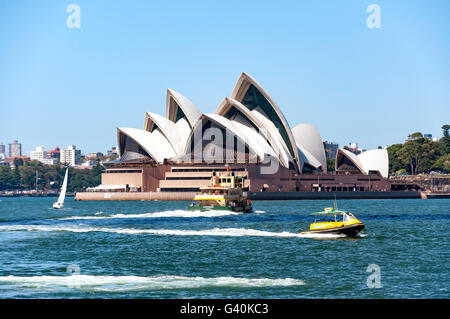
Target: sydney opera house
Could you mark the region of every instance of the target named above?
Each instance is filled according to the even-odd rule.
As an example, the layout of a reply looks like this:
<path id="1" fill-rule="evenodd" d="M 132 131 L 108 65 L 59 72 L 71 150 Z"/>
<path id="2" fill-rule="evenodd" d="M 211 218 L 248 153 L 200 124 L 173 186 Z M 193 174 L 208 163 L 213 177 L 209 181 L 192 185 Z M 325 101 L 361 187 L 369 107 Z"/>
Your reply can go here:
<path id="1" fill-rule="evenodd" d="M 388 156 L 386 150 L 379 149 L 367 151 L 359 155 L 343 149 L 339 149 L 335 160 L 336 171 L 327 172 L 327 162 L 322 139 L 317 128 L 310 124 L 298 124 L 291 127 L 279 107 L 265 89 L 248 74 L 242 72 L 230 96 L 224 98 L 213 113 L 202 113 L 193 102 L 181 94 L 171 89 L 167 89 L 165 117 L 151 112 L 146 112 L 143 129 L 121 127 L 117 129 L 117 137 L 120 159 L 109 163 L 105 172 L 102 176 L 102 184 L 96 190 L 113 188 L 117 185 L 126 185 L 126 191 L 145 192 L 196 192 L 202 185 L 207 185 L 213 172 L 219 172 L 228 169 L 246 177 L 245 187 L 248 192 L 302 192 L 337 191 L 344 192 L 367 191 L 389 191 L 391 186 L 387 179 L 388 173 Z"/>

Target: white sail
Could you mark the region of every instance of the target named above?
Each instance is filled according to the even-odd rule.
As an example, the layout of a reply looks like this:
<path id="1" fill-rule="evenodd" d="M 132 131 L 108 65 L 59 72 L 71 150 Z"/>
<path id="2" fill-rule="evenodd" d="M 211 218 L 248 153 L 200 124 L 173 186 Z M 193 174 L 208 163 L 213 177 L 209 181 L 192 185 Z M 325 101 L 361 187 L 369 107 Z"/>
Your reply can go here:
<path id="1" fill-rule="evenodd" d="M 61 190 L 58 200 L 53 206 L 55 208 L 59 208 L 63 207 L 63 205 L 65 198 L 67 186 L 68 178 L 68 169 L 67 167 L 65 174 L 65 176 Z"/>

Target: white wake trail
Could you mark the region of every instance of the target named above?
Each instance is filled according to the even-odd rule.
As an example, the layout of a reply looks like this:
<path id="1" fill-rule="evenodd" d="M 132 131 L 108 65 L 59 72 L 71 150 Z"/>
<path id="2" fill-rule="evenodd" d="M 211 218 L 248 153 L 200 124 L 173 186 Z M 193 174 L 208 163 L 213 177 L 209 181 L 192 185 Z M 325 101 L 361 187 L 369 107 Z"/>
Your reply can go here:
<path id="1" fill-rule="evenodd" d="M 41 225 L 8 225 L 6 226 L 0 226 L 0 231 L 62 231 L 79 233 L 94 232 L 104 232 L 122 234 L 141 234 L 164 235 L 189 236 L 221 236 L 238 237 L 245 236 L 268 237 L 301 238 L 338 238 L 345 237 L 345 235 L 329 234 L 306 234 L 286 232 L 272 232 L 268 231 L 242 228 L 217 228 L 202 230 L 190 230 L 168 229 L 147 229 L 125 228 L 91 227 L 93 226 L 73 226 L 57 225 L 53 226 Z"/>
<path id="2" fill-rule="evenodd" d="M 30 276 L 26 277 L 18 276 L 0 276 L 0 289 L 4 289 L 6 284 L 9 289 L 27 288 L 44 289 L 72 288 L 93 291 L 116 292 L 121 291 L 144 290 L 173 289 L 192 289 L 206 287 L 264 287 L 287 286 L 296 286 L 305 285 L 304 281 L 290 278 L 275 279 L 265 278 L 213 277 L 215 278 L 177 276 L 152 276 L 148 277 L 134 276 L 105 276 L 83 275 L 72 275 L 68 276 Z"/>
<path id="3" fill-rule="evenodd" d="M 58 220 L 79 220 L 102 219 L 112 219 L 116 218 L 120 219 L 131 218 L 153 218 L 176 217 L 183 217 L 187 218 L 192 217 L 218 217 L 232 215 L 238 215 L 239 213 L 228 211 L 196 211 L 176 210 L 171 211 L 166 211 L 149 213 L 135 214 L 123 214 L 101 215 L 97 214 L 94 216 L 74 216 L 61 218 Z"/>

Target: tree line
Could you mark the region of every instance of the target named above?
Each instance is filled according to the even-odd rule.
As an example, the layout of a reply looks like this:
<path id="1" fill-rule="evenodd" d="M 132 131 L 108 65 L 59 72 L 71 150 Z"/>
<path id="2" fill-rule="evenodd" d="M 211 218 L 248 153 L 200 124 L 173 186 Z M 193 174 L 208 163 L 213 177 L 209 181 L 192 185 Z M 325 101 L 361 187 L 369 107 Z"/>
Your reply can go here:
<path id="1" fill-rule="evenodd" d="M 14 164 L 16 168 L 12 169 L 8 166 L 0 166 L 0 190 L 30 190 L 34 189 L 41 190 L 59 190 L 63 182 L 65 173 L 67 166 L 61 165 L 44 165 L 38 161 L 24 161 L 21 159 L 15 159 Z M 97 164 L 93 169 L 76 169 L 69 166 L 69 175 L 67 188 L 68 192 L 81 191 L 88 187 L 94 187 L 101 184 L 101 175 L 104 169 L 98 161 Z"/>
<path id="2" fill-rule="evenodd" d="M 429 173 L 433 171 L 450 172 L 450 125 L 447 124 L 442 126 L 443 132 L 443 137 L 437 142 L 436 142 L 424 137 L 422 133 L 418 132 L 413 133 L 408 136 L 408 140 L 402 144 L 394 144 L 388 147 L 387 149 L 389 157 L 389 166 L 390 174 L 399 174 L 406 173 L 414 175 L 421 173 Z"/>

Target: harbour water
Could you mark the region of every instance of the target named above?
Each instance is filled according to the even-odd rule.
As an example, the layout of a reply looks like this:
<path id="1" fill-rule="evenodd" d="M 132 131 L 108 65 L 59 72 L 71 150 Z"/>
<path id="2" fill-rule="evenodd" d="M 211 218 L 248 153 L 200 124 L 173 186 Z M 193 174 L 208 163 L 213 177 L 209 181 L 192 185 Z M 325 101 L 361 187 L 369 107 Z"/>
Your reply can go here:
<path id="1" fill-rule="evenodd" d="M 77 202 L 70 198 L 66 199 L 64 210 L 51 209 L 54 198 L 1 198 L 0 203 L 0 298 L 450 298 L 450 212 L 448 199 L 338 200 L 338 206 L 355 214 L 366 226 L 361 235 L 354 239 L 335 236 L 306 237 L 298 232 L 307 228 L 312 221 L 311 213 L 332 205 L 332 201 L 325 200 L 303 201 L 254 201 L 255 214 L 238 214 L 227 212 L 186 212 L 187 202 L 178 201 L 96 202 Z M 370 288 L 375 274 L 381 288 Z"/>

